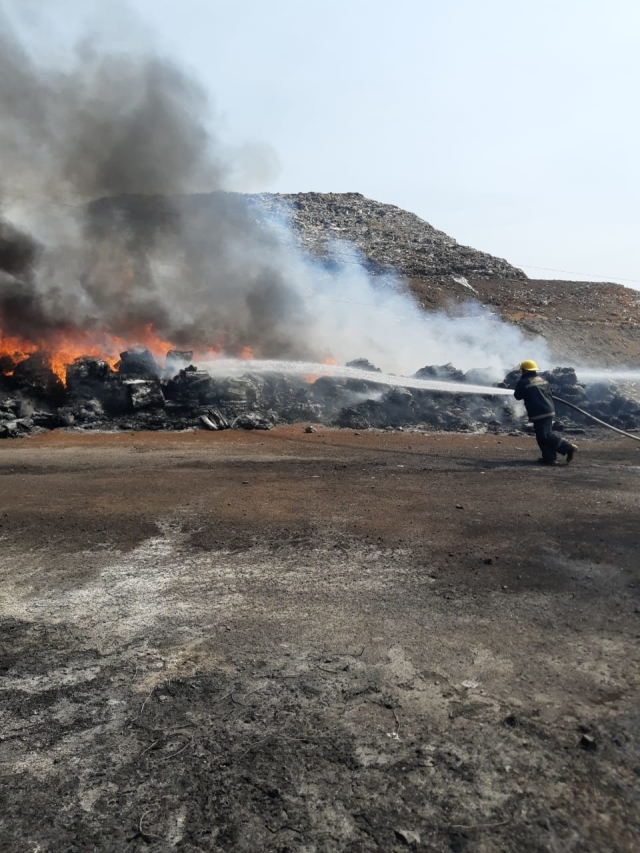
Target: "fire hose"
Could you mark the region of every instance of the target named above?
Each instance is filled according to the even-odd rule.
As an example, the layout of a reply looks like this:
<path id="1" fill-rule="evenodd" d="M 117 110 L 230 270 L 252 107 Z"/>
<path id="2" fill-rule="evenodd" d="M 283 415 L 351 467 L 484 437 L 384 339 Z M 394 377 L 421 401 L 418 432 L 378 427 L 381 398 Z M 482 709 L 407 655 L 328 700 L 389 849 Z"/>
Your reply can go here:
<path id="1" fill-rule="evenodd" d="M 611 425 L 591 414 L 585 411 L 574 404 L 567 401 L 554 395 L 553 396 L 554 400 L 578 412 L 598 424 L 627 437 L 640 442 L 640 436 L 637 436 Z"/>

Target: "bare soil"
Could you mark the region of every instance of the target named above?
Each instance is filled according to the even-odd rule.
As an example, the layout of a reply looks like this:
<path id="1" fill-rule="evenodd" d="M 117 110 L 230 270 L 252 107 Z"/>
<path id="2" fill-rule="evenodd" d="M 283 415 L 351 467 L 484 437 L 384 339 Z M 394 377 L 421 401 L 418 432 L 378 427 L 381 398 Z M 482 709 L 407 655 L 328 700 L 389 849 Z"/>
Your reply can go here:
<path id="1" fill-rule="evenodd" d="M 263 433 L 73 435 L 60 432 L 0 446 L 0 690 L 0 834 L 3 851 L 319 851 L 564 851 L 636 851 L 640 843 L 640 733 L 639 729 L 640 543 L 638 532 L 640 455 L 634 442 L 603 437 L 583 441 L 573 466 L 538 467 L 534 439 L 521 437 L 361 433 L 326 429 L 307 435 L 299 425 Z"/>
<path id="2" fill-rule="evenodd" d="M 615 367 L 626 366 L 637 369 L 640 365 L 640 292 L 620 285 L 605 283 L 531 279 L 525 282 L 477 280 L 473 282 L 479 301 L 496 311 L 505 321 L 515 324 L 528 336 L 540 335 L 544 337 L 557 364 L 570 364 L 574 366 Z"/>

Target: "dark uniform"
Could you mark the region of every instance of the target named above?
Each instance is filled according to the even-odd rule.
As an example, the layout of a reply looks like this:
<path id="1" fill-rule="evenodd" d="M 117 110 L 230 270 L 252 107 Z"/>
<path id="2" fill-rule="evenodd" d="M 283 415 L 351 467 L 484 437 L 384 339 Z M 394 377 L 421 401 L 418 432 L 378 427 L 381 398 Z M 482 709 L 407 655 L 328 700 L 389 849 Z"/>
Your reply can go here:
<path id="1" fill-rule="evenodd" d="M 522 376 L 516 386 L 514 393 L 515 398 L 524 402 L 529 419 L 533 424 L 538 445 L 542 454 L 541 462 L 552 464 L 556 461 L 558 453 L 572 457 L 575 447 L 552 431 L 553 419 L 555 415 L 554 403 L 550 387 L 547 381 L 534 371 L 523 371 Z"/>

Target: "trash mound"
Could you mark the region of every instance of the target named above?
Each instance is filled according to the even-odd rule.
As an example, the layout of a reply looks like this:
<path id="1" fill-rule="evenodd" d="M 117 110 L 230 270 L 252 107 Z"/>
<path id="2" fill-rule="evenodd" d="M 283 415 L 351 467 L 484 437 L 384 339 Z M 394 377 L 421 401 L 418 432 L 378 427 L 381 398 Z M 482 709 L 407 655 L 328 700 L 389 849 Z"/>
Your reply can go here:
<path id="1" fill-rule="evenodd" d="M 0 363 L 0 438 L 16 438 L 62 427 L 86 430 L 171 430 L 200 429 L 215 431 L 230 429 L 267 430 L 278 424 L 321 424 L 350 429 L 420 429 L 425 431 L 486 432 L 511 432 L 524 428 L 523 409 L 510 398 L 464 394 L 464 384 L 489 384 L 491 375 L 479 369 L 463 373 L 452 365 L 425 366 L 414 376 L 460 383 L 459 393 L 406 388 L 386 386 L 376 381 L 377 368 L 365 359 L 357 359 L 347 365 L 370 371 L 370 380 L 328 376 L 310 377 L 248 372 L 242 375 L 214 376 L 192 362 L 193 352 L 170 350 L 163 368 L 145 347 L 134 347 L 122 353 L 115 369 L 98 357 L 80 357 L 67 367 L 64 384 L 41 356 L 34 354 L 17 363 Z M 589 386 L 579 383 L 573 368 L 559 368 L 545 375 L 557 395 L 586 408 L 600 418 L 626 430 L 640 427 L 640 402 L 624 394 L 615 381 L 598 382 Z M 588 422 L 575 412 L 563 413 L 558 429 Z M 514 387 L 520 372 L 511 372 L 497 387 Z"/>
<path id="2" fill-rule="evenodd" d="M 460 244 L 450 236 L 435 228 L 415 214 L 392 205 L 366 198 L 359 193 L 308 193 L 276 194 L 266 193 L 243 196 L 261 216 L 277 222 L 284 218 L 290 221 L 294 236 L 305 251 L 319 258 L 330 258 L 336 251 L 336 241 L 344 241 L 357 252 L 362 262 L 371 272 L 396 271 L 408 277 L 427 277 L 449 283 L 455 281 L 473 291 L 465 277 L 476 279 L 497 278 L 526 281 L 525 273 L 502 259 Z"/>

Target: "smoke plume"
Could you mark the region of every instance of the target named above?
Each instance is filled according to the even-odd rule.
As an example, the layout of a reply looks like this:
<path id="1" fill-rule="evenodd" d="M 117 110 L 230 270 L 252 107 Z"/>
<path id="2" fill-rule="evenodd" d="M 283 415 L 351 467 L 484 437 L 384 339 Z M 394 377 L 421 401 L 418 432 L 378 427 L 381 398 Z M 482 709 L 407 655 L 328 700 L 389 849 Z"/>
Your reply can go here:
<path id="1" fill-rule="evenodd" d="M 152 328 L 155 335 L 177 347 L 215 347 L 233 356 L 249 345 L 256 357 L 322 360 L 330 356 L 342 362 L 365 355 L 389 370 L 413 371 L 426 363 L 453 361 L 461 368 L 510 365 L 524 354 L 545 361 L 544 344 L 524 347 L 520 334 L 477 306 L 458 316 L 423 314 L 399 281 L 389 277 L 369 278 L 354 253 L 344 262 L 348 247 L 341 246 L 330 266 L 303 255 L 291 238 L 285 211 L 280 222 L 267 222 L 250 197 L 226 191 L 241 174 L 261 173 L 272 159 L 263 148 L 244 147 L 236 159 L 221 142 L 207 94 L 188 73 L 144 44 L 135 50 L 115 49 L 94 33 L 63 65 L 40 64 L 29 42 L 0 17 L 0 160 L 5 181 L 0 188 L 0 333 L 24 338 L 44 348 L 72 327 L 97 341 L 111 334 L 134 344 L 141 328 Z"/>

